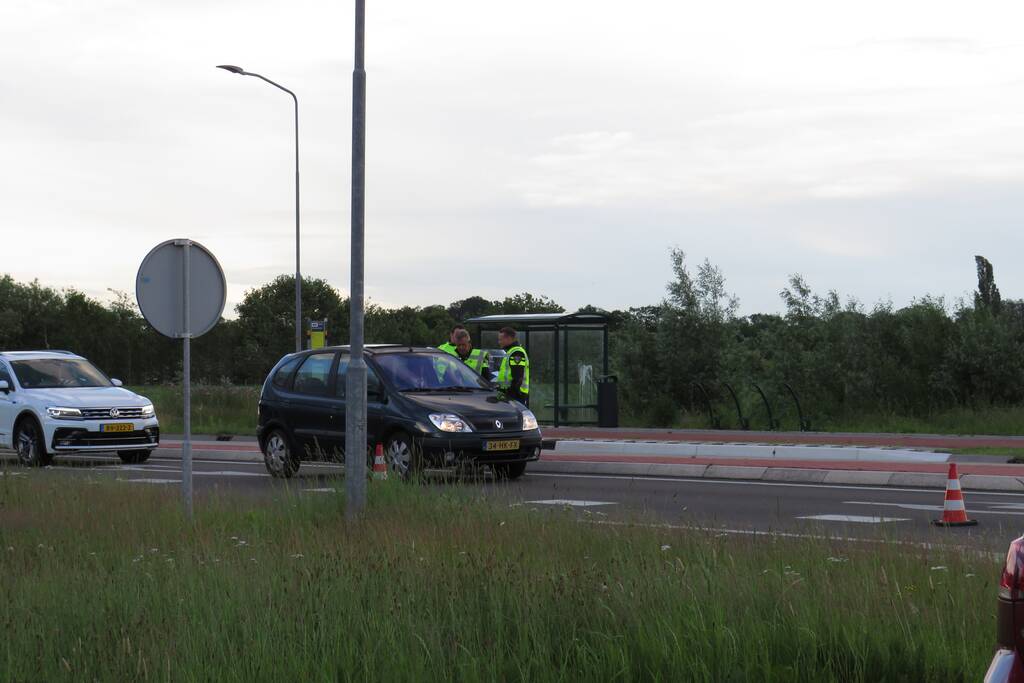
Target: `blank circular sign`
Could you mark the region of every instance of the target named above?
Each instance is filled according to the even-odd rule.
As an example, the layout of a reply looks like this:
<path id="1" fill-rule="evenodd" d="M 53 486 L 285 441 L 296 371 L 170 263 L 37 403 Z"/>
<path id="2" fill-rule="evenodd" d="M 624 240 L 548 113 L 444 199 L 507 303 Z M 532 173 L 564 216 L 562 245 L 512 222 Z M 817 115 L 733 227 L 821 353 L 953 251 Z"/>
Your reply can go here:
<path id="1" fill-rule="evenodd" d="M 165 241 L 150 251 L 141 264 L 136 278 L 136 295 L 138 304 L 144 317 L 155 330 L 168 337 L 181 338 L 187 334 L 194 338 L 206 333 L 216 325 L 220 318 L 226 302 L 226 280 L 222 269 L 213 254 L 199 243 L 184 238 Z M 185 269 L 186 249 L 189 266 L 189 322 L 185 318 Z"/>

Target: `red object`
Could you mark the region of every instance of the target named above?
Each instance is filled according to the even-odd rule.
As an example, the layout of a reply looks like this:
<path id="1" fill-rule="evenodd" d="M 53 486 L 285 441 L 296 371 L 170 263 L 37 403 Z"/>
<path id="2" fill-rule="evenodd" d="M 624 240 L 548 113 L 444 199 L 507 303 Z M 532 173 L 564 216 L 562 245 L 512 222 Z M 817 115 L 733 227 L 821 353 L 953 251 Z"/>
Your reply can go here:
<path id="1" fill-rule="evenodd" d="M 967 526 L 976 525 L 978 521 L 968 519 L 955 463 L 950 463 L 942 518 L 932 522 L 937 526 Z"/>
<path id="2" fill-rule="evenodd" d="M 984 679 L 985 683 L 1024 683 L 1024 663 L 1020 654 L 1024 649 L 1024 580 L 1024 537 L 1020 537 L 1010 543 L 999 584 L 997 606 L 996 634 L 998 646 L 986 675 Z"/>
<path id="3" fill-rule="evenodd" d="M 381 480 L 387 480 L 387 466 L 384 457 L 383 448 L 382 444 L 378 443 L 375 448 L 374 459 L 372 469 L 372 475 L 374 479 Z"/>

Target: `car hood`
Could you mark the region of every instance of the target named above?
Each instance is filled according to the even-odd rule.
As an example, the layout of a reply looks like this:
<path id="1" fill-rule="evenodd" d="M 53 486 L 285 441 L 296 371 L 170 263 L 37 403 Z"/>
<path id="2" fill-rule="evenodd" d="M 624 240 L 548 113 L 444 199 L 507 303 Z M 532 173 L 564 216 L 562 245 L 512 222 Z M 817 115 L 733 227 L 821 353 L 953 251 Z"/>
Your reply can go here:
<path id="1" fill-rule="evenodd" d="M 406 392 L 400 395 L 407 401 L 432 413 L 455 413 L 465 418 L 484 417 L 505 420 L 517 420 L 523 407 L 516 402 L 498 399 L 495 394 L 482 392 L 468 393 L 436 394 L 423 394 Z"/>
<path id="2" fill-rule="evenodd" d="M 44 402 L 51 406 L 82 408 L 124 407 L 139 407 L 149 404 L 149 400 L 123 388 L 117 387 L 84 387 L 80 388 L 24 389 L 25 396 L 35 402 Z"/>

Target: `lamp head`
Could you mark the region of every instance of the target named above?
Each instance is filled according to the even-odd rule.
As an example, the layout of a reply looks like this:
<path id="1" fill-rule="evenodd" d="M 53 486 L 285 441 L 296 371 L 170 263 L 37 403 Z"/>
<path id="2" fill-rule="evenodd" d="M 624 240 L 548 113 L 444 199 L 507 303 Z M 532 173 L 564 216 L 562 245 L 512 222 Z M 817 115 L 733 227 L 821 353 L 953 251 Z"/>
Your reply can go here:
<path id="1" fill-rule="evenodd" d="M 223 69 L 230 72 L 237 74 L 244 75 L 245 71 L 240 67 L 232 65 L 219 65 L 215 68 Z"/>

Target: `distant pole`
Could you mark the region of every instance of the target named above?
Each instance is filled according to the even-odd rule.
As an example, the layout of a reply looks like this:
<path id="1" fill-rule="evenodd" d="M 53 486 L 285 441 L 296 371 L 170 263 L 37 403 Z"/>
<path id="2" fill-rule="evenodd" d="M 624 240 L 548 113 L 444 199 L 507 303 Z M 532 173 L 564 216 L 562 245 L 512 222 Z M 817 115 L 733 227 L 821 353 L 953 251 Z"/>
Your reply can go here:
<path id="1" fill-rule="evenodd" d="M 191 442 L 191 342 L 192 333 L 191 326 L 191 266 L 190 262 L 191 242 L 183 239 L 182 243 L 183 251 L 183 311 L 184 325 L 183 344 L 183 411 L 184 433 L 182 449 L 182 487 L 186 517 L 191 521 L 193 517 L 193 468 Z"/>
<path id="2" fill-rule="evenodd" d="M 368 448 L 366 429 L 367 418 L 366 397 L 366 383 L 367 369 L 364 357 L 364 235 L 365 157 L 366 77 L 364 65 L 365 0 L 355 0 L 355 52 L 353 78 L 351 209 L 350 362 L 347 372 L 346 441 L 345 449 L 347 509 L 347 516 L 351 519 L 359 517 L 366 506 L 366 463 Z"/>
<path id="3" fill-rule="evenodd" d="M 295 274 L 295 352 L 302 351 L 302 330 L 301 295 L 302 281 L 300 269 L 300 190 L 299 167 L 299 130 L 297 97 L 293 91 L 257 73 L 246 71 L 240 67 L 232 65 L 220 65 L 216 67 L 239 75 L 256 77 L 287 93 L 293 98 L 294 106 L 295 162 Z"/>

